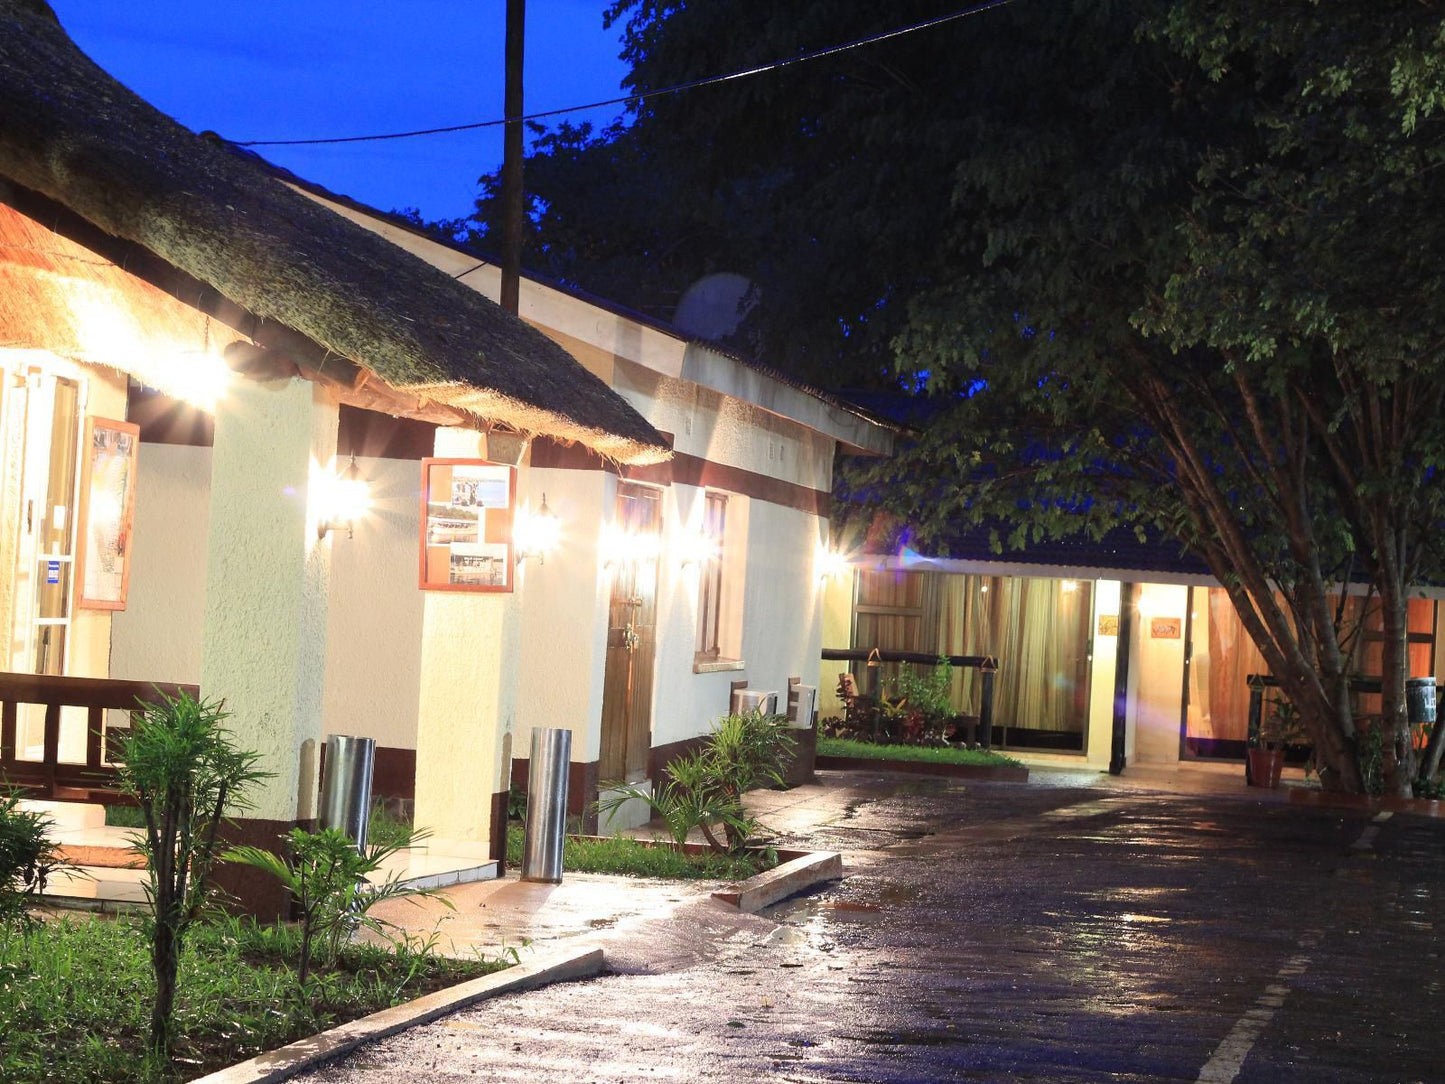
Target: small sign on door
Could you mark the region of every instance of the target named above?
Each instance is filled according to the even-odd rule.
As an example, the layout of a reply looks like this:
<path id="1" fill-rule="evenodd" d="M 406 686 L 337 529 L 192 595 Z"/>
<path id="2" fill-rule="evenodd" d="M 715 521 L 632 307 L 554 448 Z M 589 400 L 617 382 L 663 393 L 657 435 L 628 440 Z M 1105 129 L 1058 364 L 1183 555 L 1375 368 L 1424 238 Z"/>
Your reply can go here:
<path id="1" fill-rule="evenodd" d="M 46 562 L 46 585 L 58 585 L 60 582 L 61 568 L 61 562 L 57 560 L 50 560 Z"/>

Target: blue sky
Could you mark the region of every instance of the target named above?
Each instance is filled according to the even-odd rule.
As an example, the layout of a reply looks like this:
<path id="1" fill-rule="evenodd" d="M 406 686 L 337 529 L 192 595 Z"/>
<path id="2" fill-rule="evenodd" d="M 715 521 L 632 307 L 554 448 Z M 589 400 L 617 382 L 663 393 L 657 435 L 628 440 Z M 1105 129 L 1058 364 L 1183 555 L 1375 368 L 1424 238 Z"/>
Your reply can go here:
<path id="1" fill-rule="evenodd" d="M 83 51 L 123 83 L 190 129 L 212 129 L 235 140 L 303 138 L 404 130 L 489 119 L 502 116 L 504 0 L 348 0 L 130 0 L 50 0 L 62 23 Z M 478 176 L 501 163 L 501 128 L 377 143 L 256 150 L 310 180 L 385 210 L 417 206 L 427 218 L 462 216 L 470 211 Z M 526 107 L 529 112 L 615 97 L 627 68 L 618 58 L 620 28 L 602 29 L 603 0 L 527 0 Z M 613 107 L 570 117 L 605 125 L 621 110 Z"/>

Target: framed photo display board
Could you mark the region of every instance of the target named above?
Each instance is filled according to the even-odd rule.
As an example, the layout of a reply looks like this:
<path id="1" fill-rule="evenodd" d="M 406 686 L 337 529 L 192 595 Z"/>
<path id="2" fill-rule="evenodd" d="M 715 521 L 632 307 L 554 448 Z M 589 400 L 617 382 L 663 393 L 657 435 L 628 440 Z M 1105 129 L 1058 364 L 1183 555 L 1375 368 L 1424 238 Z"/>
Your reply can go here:
<path id="1" fill-rule="evenodd" d="M 118 611 L 126 609 L 134 510 L 136 471 L 140 428 L 132 423 L 91 417 L 87 422 L 82 467 L 82 479 L 75 576 L 77 608 Z"/>
<path id="2" fill-rule="evenodd" d="M 424 590 L 487 592 L 512 592 L 514 576 L 513 523 L 516 500 L 517 468 L 478 459 L 422 459 L 420 566 L 419 587 Z"/>

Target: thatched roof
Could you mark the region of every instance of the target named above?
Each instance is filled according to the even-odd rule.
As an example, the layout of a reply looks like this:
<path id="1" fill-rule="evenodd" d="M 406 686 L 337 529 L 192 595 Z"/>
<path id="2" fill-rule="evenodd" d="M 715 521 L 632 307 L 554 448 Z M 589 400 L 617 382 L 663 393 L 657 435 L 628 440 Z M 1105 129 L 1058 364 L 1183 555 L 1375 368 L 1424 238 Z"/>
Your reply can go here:
<path id="1" fill-rule="evenodd" d="M 288 188 L 266 172 L 176 124 L 107 75 L 75 47 L 43 0 L 0 0 L 0 183 L 0 198 L 31 215 L 37 203 L 56 220 L 73 213 L 101 239 L 133 246 L 216 293 L 228 303 L 211 310 L 257 343 L 280 343 L 303 372 L 358 387 L 376 378 L 417 402 L 441 404 L 471 418 L 574 441 L 624 463 L 656 462 L 670 455 L 660 435 L 624 401 L 547 337 L 418 258 Z M 94 248 L 80 228 L 68 234 Z M 123 256 L 133 272 L 146 261 Z"/>

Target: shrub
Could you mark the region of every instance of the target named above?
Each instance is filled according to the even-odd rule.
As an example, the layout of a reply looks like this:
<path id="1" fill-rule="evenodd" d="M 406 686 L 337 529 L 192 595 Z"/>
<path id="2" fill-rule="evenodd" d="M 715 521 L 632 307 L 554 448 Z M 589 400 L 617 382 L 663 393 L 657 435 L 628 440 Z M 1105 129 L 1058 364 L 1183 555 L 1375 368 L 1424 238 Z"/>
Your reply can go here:
<path id="1" fill-rule="evenodd" d="M 28 918 L 28 904 L 33 897 L 44 891 L 49 876 L 64 866 L 57 847 L 49 837 L 51 822 L 45 815 L 20 808 L 20 794 L 11 792 L 0 794 L 0 926 L 11 926 L 23 923 Z"/>
<path id="2" fill-rule="evenodd" d="M 754 712 L 724 717 L 698 751 L 674 759 L 665 769 L 665 777 L 655 789 L 629 784 L 604 783 L 612 793 L 598 804 L 601 811 L 611 812 L 630 799 L 642 799 L 663 819 L 673 840 L 681 845 L 694 828 L 700 830 L 712 851 L 736 854 L 757 831 L 757 821 L 746 814 L 741 801 L 743 793 L 765 785 L 784 786 L 783 775 L 795 741 L 783 717 Z M 722 828 L 722 840 L 715 832 Z"/>
<path id="3" fill-rule="evenodd" d="M 135 843 L 146 859 L 149 876 L 147 891 L 152 911 L 149 924 L 156 989 L 149 1043 L 157 1057 L 170 1057 L 178 962 L 185 934 L 206 904 L 220 825 L 228 813 L 244 808 L 246 788 L 269 776 L 256 768 L 257 754 L 239 750 L 219 724 L 227 717 L 220 703 L 198 701 L 185 692 L 173 699 L 156 690 L 156 703 L 141 702 L 133 715 L 132 731 L 122 742 L 117 775 L 122 789 L 138 800 L 144 826 Z"/>
<path id="4" fill-rule="evenodd" d="M 840 674 L 838 695 L 845 705 L 845 715 L 840 719 L 834 717 L 823 721 L 822 732 L 829 737 L 889 744 L 942 745 L 957 726 L 951 703 L 951 664 L 941 656 L 932 668 L 922 674 L 912 667 L 905 667 L 889 684 L 891 696 L 877 698 L 860 694 L 850 696 L 847 684 Z"/>
<path id="5" fill-rule="evenodd" d="M 428 835 L 424 832 L 393 833 L 392 838 L 359 850 L 345 832 L 331 827 L 312 833 L 296 827 L 289 832 L 284 856 L 254 847 L 233 847 L 222 856 L 227 860 L 241 862 L 277 877 L 294 894 L 301 917 L 301 937 L 297 975 L 298 986 L 304 989 L 310 974 L 313 952 L 319 940 L 325 964 L 334 964 L 345 936 L 360 927 L 385 936 L 393 925 L 368 913 L 378 903 L 402 895 L 435 895 L 434 891 L 404 886 L 396 876 L 379 885 L 369 885 L 367 877 L 381 869 L 389 857 Z M 448 908 L 453 905 L 444 897 L 440 897 Z"/>

